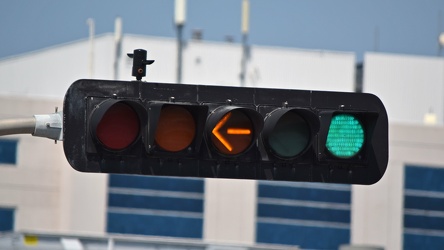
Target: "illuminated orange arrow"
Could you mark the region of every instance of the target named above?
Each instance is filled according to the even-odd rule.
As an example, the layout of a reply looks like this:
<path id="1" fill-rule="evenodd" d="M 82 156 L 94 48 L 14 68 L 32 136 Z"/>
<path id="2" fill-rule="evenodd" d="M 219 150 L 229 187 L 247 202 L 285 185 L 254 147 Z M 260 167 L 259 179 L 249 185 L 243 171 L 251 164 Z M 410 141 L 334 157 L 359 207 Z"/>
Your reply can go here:
<path id="1" fill-rule="evenodd" d="M 216 125 L 212 131 L 212 132 L 216 138 L 220 141 L 227 150 L 231 152 L 233 149 L 232 145 L 224 138 L 220 131 L 221 127 L 223 127 L 227 121 L 228 121 L 231 116 L 231 112 L 225 115 Z M 238 128 L 227 128 L 226 134 L 239 135 L 247 135 L 251 134 L 251 130 L 250 129 Z"/>
<path id="2" fill-rule="evenodd" d="M 227 130 L 227 134 L 242 135 L 247 135 L 251 134 L 251 130 L 249 129 L 233 128 L 228 128 Z"/>

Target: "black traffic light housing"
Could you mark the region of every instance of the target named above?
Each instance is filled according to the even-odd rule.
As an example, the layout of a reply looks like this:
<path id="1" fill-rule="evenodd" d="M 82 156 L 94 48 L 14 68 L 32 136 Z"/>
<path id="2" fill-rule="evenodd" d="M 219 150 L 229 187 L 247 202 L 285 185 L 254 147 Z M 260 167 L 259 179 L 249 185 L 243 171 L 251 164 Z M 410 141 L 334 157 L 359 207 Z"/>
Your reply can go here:
<path id="1" fill-rule="evenodd" d="M 276 180 L 368 184 L 376 183 L 384 174 L 388 161 L 388 126 L 387 113 L 379 98 L 371 94 L 297 90 L 289 90 L 155 83 L 131 81 L 79 80 L 72 84 L 66 94 L 64 102 L 64 149 L 66 157 L 74 169 L 84 172 L 121 173 L 130 174 Z"/>

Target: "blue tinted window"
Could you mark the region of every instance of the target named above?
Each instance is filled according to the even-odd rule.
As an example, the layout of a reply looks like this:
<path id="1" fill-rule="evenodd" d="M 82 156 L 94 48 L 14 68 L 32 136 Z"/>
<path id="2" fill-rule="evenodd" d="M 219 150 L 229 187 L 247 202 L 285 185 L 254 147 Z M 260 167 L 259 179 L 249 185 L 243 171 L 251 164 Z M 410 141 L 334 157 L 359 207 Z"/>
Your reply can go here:
<path id="1" fill-rule="evenodd" d="M 107 232 L 114 233 L 133 234 L 178 237 L 193 238 L 202 238 L 203 232 L 203 211 L 204 204 L 203 200 L 204 184 L 204 179 L 155 177 L 149 176 L 119 175 L 110 175 L 109 181 L 108 198 L 107 225 Z"/>
<path id="2" fill-rule="evenodd" d="M 342 188 L 344 189 L 331 189 L 317 188 L 318 185 L 305 185 L 305 187 L 301 187 L 297 185 L 293 187 L 291 186 L 285 186 L 275 185 L 261 182 L 258 188 L 258 197 L 267 197 L 279 199 L 298 200 L 316 201 L 323 202 L 330 202 L 350 204 L 351 200 L 350 189 Z"/>
<path id="3" fill-rule="evenodd" d="M 350 209 L 339 209 L 324 207 L 319 208 L 319 207 L 293 206 L 289 206 L 278 204 L 259 204 L 257 210 L 257 216 L 260 217 L 274 218 L 289 219 L 303 220 L 324 221 L 344 223 L 350 223 Z"/>
<path id="4" fill-rule="evenodd" d="M 257 236 L 258 242 L 265 243 L 281 244 L 297 246 L 310 249 L 338 249 L 340 245 L 350 243 L 350 228 L 338 228 L 323 226 L 292 225 L 282 225 L 271 223 L 257 223 Z"/>
<path id="5" fill-rule="evenodd" d="M 436 168 L 413 166 L 407 166 L 405 170 L 405 189 L 419 190 L 432 191 L 440 192 L 444 192 L 444 168 Z"/>
<path id="6" fill-rule="evenodd" d="M 341 244 L 346 244 L 350 242 L 351 200 L 351 188 L 347 185 L 329 185 L 313 183 L 280 183 L 264 182 L 260 181 L 258 187 L 258 192 L 256 241 L 262 243 L 280 244 L 289 245 L 296 245 L 302 248 L 315 249 L 338 249 Z"/>
<path id="7" fill-rule="evenodd" d="M 142 235 L 168 236 L 171 237 L 196 238 L 202 238 L 203 232 L 203 218 L 182 217 L 176 216 L 151 215 L 135 214 L 108 212 L 107 217 L 108 222 L 107 227 L 107 231 L 111 233 L 137 234 Z"/>
<path id="8" fill-rule="evenodd" d="M 187 178 L 172 178 L 158 177 L 146 176 L 126 175 L 122 175 L 114 174 L 110 175 L 109 182 L 109 187 L 116 187 L 131 188 L 142 189 L 161 190 L 170 191 L 193 192 L 203 192 L 203 179 Z"/>
<path id="9" fill-rule="evenodd" d="M 137 208 L 142 209 L 149 209 L 160 210 L 177 211 L 194 212 L 203 213 L 203 200 L 201 199 L 180 198 L 174 197 L 150 196 L 135 195 L 127 194 L 114 194 L 110 193 L 108 197 L 108 206 L 111 207 Z"/>
<path id="10" fill-rule="evenodd" d="M 403 241 L 404 245 L 404 249 L 441 249 L 444 243 L 444 168 L 419 166 L 406 166 L 405 171 L 404 211 L 404 236 Z"/>
<path id="11" fill-rule="evenodd" d="M 9 140 L 1 139 L 0 142 L 0 164 L 16 164 L 17 160 L 17 140 Z"/>
<path id="12" fill-rule="evenodd" d="M 14 209 L 10 208 L 0 208 L 0 231 L 13 231 L 14 227 Z"/>
<path id="13" fill-rule="evenodd" d="M 417 234 L 405 233 L 404 236 L 404 248 L 402 248 L 406 250 L 429 249 L 441 249 L 444 244 L 444 237 L 437 235 L 427 235 Z"/>

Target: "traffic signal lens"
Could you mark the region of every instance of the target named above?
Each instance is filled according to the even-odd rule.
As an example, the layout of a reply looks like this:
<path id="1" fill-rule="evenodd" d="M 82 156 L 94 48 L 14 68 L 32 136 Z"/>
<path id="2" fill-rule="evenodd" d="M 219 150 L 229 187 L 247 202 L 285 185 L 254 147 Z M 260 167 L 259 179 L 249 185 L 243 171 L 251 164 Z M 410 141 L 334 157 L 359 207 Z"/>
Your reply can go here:
<path id="1" fill-rule="evenodd" d="M 133 143 L 137 138 L 139 134 L 140 130 L 140 123 L 139 118 L 135 110 L 128 105 L 122 102 L 118 102 L 111 106 L 105 113 L 96 128 L 96 135 L 98 140 L 107 148 L 113 150 L 120 150 L 124 149 Z"/>
<path id="2" fill-rule="evenodd" d="M 307 123 L 301 116 L 294 112 L 287 112 L 279 118 L 274 128 L 268 136 L 268 143 L 271 148 L 276 155 L 283 158 L 292 158 L 300 154 L 307 146 L 309 142 L 310 138 L 310 132 L 309 127 Z"/>
<path id="3" fill-rule="evenodd" d="M 363 146 L 364 142 L 364 131 L 363 127 L 361 123 L 355 116 L 348 114 L 338 114 L 333 116 L 328 133 L 327 137 L 326 146 L 330 153 L 338 158 L 342 158 L 346 159 L 350 158 L 354 156 L 360 151 Z"/>
<path id="4" fill-rule="evenodd" d="M 180 106 L 174 105 L 167 105 L 162 108 L 156 130 L 155 135 L 155 143 L 162 149 L 166 151 L 172 152 L 176 152 L 181 151 L 187 148 L 193 141 L 195 137 L 196 133 L 196 123 L 191 113 L 185 108 Z"/>
<path id="5" fill-rule="evenodd" d="M 246 114 L 239 110 L 232 110 L 224 115 L 216 124 L 212 130 L 211 136 L 211 140 L 212 144 L 216 147 L 219 152 L 226 155 L 236 155 L 241 153 L 250 147 L 252 143 L 253 139 L 254 128 L 252 123 L 250 119 Z"/>

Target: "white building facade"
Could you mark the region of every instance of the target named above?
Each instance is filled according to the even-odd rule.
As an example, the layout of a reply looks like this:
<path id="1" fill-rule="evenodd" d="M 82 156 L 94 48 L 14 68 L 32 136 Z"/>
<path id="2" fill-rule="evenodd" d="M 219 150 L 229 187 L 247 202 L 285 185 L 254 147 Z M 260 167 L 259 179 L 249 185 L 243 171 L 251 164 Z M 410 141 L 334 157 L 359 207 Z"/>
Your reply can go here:
<path id="1" fill-rule="evenodd" d="M 298 246 L 302 248 L 337 248 L 341 245 L 348 244 L 381 246 L 387 249 L 415 249 L 419 246 L 437 246 L 444 241 L 443 215 L 444 189 L 439 180 L 444 177 L 443 144 L 444 129 L 440 127 L 423 127 L 419 125 L 402 125 L 406 122 L 421 124 L 423 110 L 412 111 L 412 117 L 397 110 L 399 103 L 392 100 L 401 86 L 399 82 L 427 76 L 433 86 L 441 84 L 442 68 L 418 67 L 417 58 L 407 57 L 403 60 L 391 60 L 389 55 L 385 67 L 378 67 L 388 56 L 371 54 L 366 56 L 364 79 L 365 91 L 380 95 L 395 123 L 390 126 L 390 160 L 387 172 L 380 182 L 372 186 L 330 185 L 318 183 L 297 183 L 233 180 L 153 177 L 78 173 L 69 166 L 63 154 L 62 142 L 56 144 L 46 139 L 35 138 L 28 135 L 0 137 L 0 230 L 38 230 L 67 233 L 72 232 L 117 233 L 200 239 L 211 242 L 224 242 L 252 245 L 259 243 Z M 92 68 L 90 64 L 88 41 L 79 41 L 7 59 L 0 60 L 0 118 L 28 117 L 34 114 L 51 113 L 56 106 L 62 109 L 62 99 L 71 82 L 83 78 L 112 79 L 115 74 L 122 80 L 131 80 L 131 60 L 124 54 L 138 48 L 147 49 L 149 58 L 157 61 L 149 67 L 146 80 L 154 82 L 174 82 L 176 78 L 176 40 L 128 35 L 124 36 L 117 72 L 113 71 L 115 46 L 113 35 L 102 35 L 95 40 Z M 254 87 L 353 91 L 355 82 L 355 54 L 344 52 L 315 51 L 251 46 L 245 85 Z M 183 82 L 197 84 L 239 86 L 240 63 L 242 50 L 239 44 L 191 41 L 186 44 L 184 52 Z M 390 77 L 382 69 L 396 68 L 401 61 L 412 76 L 407 78 L 397 78 L 403 71 Z M 431 106 L 440 114 L 438 99 L 443 100 L 442 91 L 432 97 L 419 94 L 415 96 L 428 98 Z M 435 58 L 419 58 L 432 65 L 438 65 L 444 61 Z M 420 101 L 405 92 L 411 106 Z M 442 125 L 442 116 L 438 115 L 438 121 Z M 390 83 L 393 88 L 382 88 Z M 411 85 L 405 84 L 403 91 Z"/>

